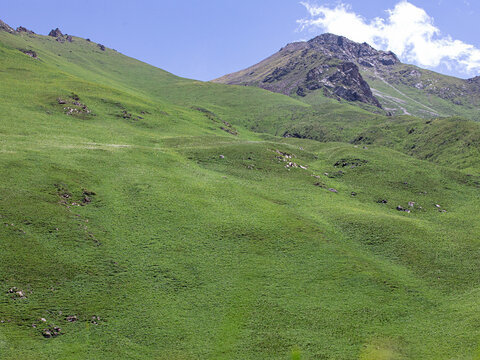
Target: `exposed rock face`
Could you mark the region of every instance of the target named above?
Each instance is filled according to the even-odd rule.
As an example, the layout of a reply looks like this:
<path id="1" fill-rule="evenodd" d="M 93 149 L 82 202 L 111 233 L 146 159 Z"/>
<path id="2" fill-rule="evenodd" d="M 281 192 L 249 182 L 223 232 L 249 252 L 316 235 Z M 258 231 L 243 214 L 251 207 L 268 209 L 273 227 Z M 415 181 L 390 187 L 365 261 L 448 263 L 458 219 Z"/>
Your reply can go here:
<path id="1" fill-rule="evenodd" d="M 11 28 L 8 24 L 4 23 L 1 19 L 0 22 L 0 31 L 5 31 L 10 33 L 14 33 L 15 32 L 13 28 Z"/>
<path id="2" fill-rule="evenodd" d="M 59 28 L 57 28 L 55 29 L 50 31 L 49 36 L 57 38 L 62 37 L 63 37 L 63 34 Z"/>
<path id="3" fill-rule="evenodd" d="M 369 85 L 363 78 L 360 73 L 358 66 L 351 62 L 346 62 L 336 66 L 336 71 L 330 74 L 324 70 L 329 69 L 328 65 L 312 69 L 308 72 L 305 84 L 306 88 L 312 91 L 323 88 L 327 91 L 327 95 L 334 95 L 346 100 L 354 102 L 358 101 L 382 108 L 379 102 L 373 95 Z M 298 95 L 302 96 L 302 93 L 297 92 Z"/>

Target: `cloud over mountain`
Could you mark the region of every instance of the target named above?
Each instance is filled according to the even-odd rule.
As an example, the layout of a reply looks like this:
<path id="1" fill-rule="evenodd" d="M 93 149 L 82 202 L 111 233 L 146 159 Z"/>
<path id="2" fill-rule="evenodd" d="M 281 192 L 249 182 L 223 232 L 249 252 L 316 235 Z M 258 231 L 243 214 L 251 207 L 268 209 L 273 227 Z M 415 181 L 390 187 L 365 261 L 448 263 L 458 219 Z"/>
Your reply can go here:
<path id="1" fill-rule="evenodd" d="M 480 50 L 472 45 L 443 34 L 434 24 L 434 19 L 423 9 L 403 0 L 396 4 L 395 8 L 387 10 L 386 18 L 377 17 L 372 20 L 368 20 L 353 11 L 350 5 L 341 3 L 335 6 L 317 5 L 307 2 L 302 2 L 311 16 L 298 21 L 301 30 L 329 32 L 346 37 L 357 42 L 366 42 L 380 49 L 393 51 L 404 61 L 411 62 L 424 67 L 435 68 L 441 66 L 445 66 L 450 69 L 468 75 L 480 72 Z"/>

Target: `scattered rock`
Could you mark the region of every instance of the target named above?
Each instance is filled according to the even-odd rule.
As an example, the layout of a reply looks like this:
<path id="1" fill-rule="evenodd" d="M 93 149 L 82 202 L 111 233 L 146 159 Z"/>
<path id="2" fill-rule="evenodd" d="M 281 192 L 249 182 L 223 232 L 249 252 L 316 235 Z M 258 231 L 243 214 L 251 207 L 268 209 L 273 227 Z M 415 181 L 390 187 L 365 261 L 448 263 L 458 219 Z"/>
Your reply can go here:
<path id="1" fill-rule="evenodd" d="M 224 159 L 226 157 L 224 155 L 220 155 L 219 157 L 220 159 Z"/>
<path id="2" fill-rule="evenodd" d="M 297 157 L 293 154 L 291 154 L 277 150 L 271 150 L 273 151 L 280 156 L 276 156 L 277 159 L 287 163 L 285 167 L 288 169 L 293 168 L 300 168 L 304 170 L 308 170 L 307 166 L 300 165 L 294 162 L 290 161 L 291 159 Z"/>
<path id="3" fill-rule="evenodd" d="M 275 152 L 281 156 L 277 156 L 277 159 L 281 160 L 286 161 L 295 157 L 295 155 L 284 152 L 278 150 L 274 150 L 274 152 Z"/>
<path id="4" fill-rule="evenodd" d="M 94 315 L 93 317 L 92 315 L 91 322 L 91 323 L 95 325 L 99 325 L 99 324 L 101 320 L 102 319 L 98 316 Z"/>
<path id="5" fill-rule="evenodd" d="M 402 206 L 397 206 L 396 210 L 409 213 L 411 212 L 411 210 L 403 208 Z"/>
<path id="6" fill-rule="evenodd" d="M 69 322 L 74 322 L 78 321 L 78 320 L 77 316 L 73 315 L 69 316 L 68 316 L 64 319 Z"/>
<path id="7" fill-rule="evenodd" d="M 51 326 L 42 330 L 42 335 L 46 338 L 51 338 L 56 337 L 62 334 L 61 332 L 61 328 L 55 326 Z"/>
<path id="8" fill-rule="evenodd" d="M 355 192 L 351 192 L 351 196 L 353 197 L 357 196 L 357 193 Z"/>
<path id="9" fill-rule="evenodd" d="M 387 204 L 388 202 L 388 200 L 384 199 L 380 199 L 382 200 L 377 200 L 377 203 L 382 204 Z"/>
<path id="10" fill-rule="evenodd" d="M 24 291 L 19 289 L 16 287 L 11 287 L 7 292 L 8 294 L 12 294 L 11 298 L 15 300 L 22 299 L 26 299 L 26 296 Z"/>
<path id="11" fill-rule="evenodd" d="M 66 37 L 66 41 L 70 42 L 71 44 L 73 41 L 73 37 L 71 35 L 67 35 Z"/>
<path id="12" fill-rule="evenodd" d="M 413 206 L 414 208 L 416 203 L 414 202 L 408 202 L 408 205 L 413 208 Z"/>
<path id="13" fill-rule="evenodd" d="M 334 189 L 335 188 L 331 188 L 327 190 L 333 193 L 338 193 L 338 190 Z"/>
<path id="14" fill-rule="evenodd" d="M 102 51 L 106 51 L 106 47 L 105 46 L 101 44 L 97 44 L 97 45 L 100 49 Z"/>
<path id="15" fill-rule="evenodd" d="M 364 165 L 368 163 L 368 161 L 366 160 L 355 158 L 348 158 L 344 159 L 341 159 L 337 161 L 334 165 L 336 167 L 340 167 L 338 166 L 345 167 L 359 167 Z"/>

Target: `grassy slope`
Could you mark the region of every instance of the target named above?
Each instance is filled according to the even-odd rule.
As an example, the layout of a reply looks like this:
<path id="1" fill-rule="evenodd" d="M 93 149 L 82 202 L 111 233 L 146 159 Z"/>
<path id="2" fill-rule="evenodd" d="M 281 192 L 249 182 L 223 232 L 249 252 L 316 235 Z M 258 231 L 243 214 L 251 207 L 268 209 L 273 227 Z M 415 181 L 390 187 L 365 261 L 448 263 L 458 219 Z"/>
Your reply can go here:
<path id="1" fill-rule="evenodd" d="M 349 107 L 326 105 L 311 112 L 307 106 L 289 98 L 255 89 L 199 83 L 178 78 L 108 50 L 105 54 L 79 38 L 72 44 L 58 44 L 47 38 L 23 38 L 0 34 L 0 106 L 0 214 L 1 218 L 0 237 L 0 354 L 3 359 L 96 359 L 100 358 L 165 359 L 223 358 L 228 359 L 288 359 L 296 348 L 305 359 L 465 359 L 474 358 L 479 342 L 478 265 L 478 178 L 381 147 L 277 138 L 250 132 L 245 126 L 274 133 L 275 127 L 316 119 L 334 136 L 351 138 L 359 127 L 380 126 L 384 134 L 398 134 L 397 147 L 404 141 L 400 131 L 384 128 L 382 116 L 372 120 Z M 96 116 L 67 116 L 55 100 L 75 92 Z M 42 339 L 42 317 L 63 329 L 64 335 L 53 339 Z M 309 168 L 288 170 L 273 149 L 294 154 L 296 162 Z M 338 169 L 333 166 L 339 159 L 365 159 L 365 166 Z M 81 201 L 83 188 L 95 192 L 92 203 L 82 207 L 70 205 Z M 41 59 L 36 61 L 17 51 L 16 47 L 34 47 Z M 6 291 L 14 286 L 25 291 L 27 298 L 14 300 Z M 240 133 L 236 137 L 221 130 L 224 121 L 230 121 Z M 407 206 L 408 200 L 418 204 L 411 214 L 395 211 L 397 205 Z M 72 194 L 67 206 L 60 203 L 58 186 Z M 121 118 L 124 109 L 138 116 L 144 111 L 141 121 Z M 334 127 L 345 115 L 344 134 Z M 448 152 L 437 160 L 452 165 Z M 65 321 L 66 315 L 76 315 L 79 320 L 72 323 Z M 93 315 L 102 317 L 98 325 L 90 323 Z M 200 107 L 213 111 L 216 115 L 193 109 Z M 439 204 L 449 212 L 441 213 L 434 205 Z"/>

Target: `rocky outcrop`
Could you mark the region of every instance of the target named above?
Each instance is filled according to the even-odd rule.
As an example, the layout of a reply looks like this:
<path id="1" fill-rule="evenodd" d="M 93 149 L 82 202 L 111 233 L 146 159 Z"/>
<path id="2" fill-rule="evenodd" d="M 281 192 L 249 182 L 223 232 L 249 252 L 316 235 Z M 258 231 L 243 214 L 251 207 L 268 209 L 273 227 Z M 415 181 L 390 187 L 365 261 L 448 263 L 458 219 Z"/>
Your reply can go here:
<path id="1" fill-rule="evenodd" d="M 1 20 L 0 21 L 0 31 L 5 31 L 13 34 L 15 31 L 14 29 L 7 24 L 5 23 Z"/>
<path id="2" fill-rule="evenodd" d="M 55 29 L 50 31 L 49 36 L 57 38 L 62 37 L 63 37 L 63 34 L 59 28 L 57 28 Z"/>
<path id="3" fill-rule="evenodd" d="M 37 53 L 35 51 L 31 50 L 19 50 L 21 51 L 25 54 L 35 59 L 39 58 L 38 57 Z"/>
<path id="4" fill-rule="evenodd" d="M 18 27 L 17 26 L 16 32 L 19 33 L 25 33 L 33 35 L 36 34 L 33 31 L 26 28 L 22 26 Z"/>

